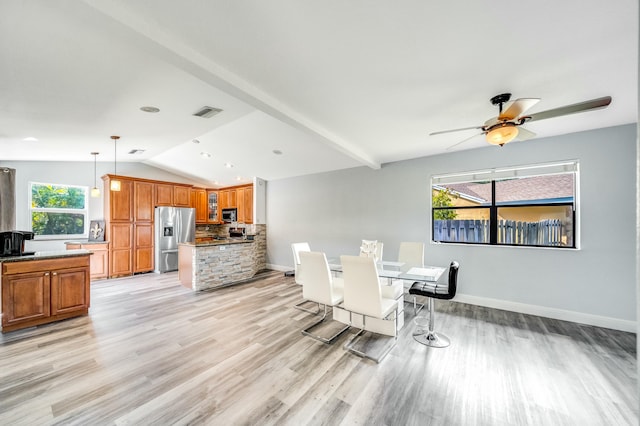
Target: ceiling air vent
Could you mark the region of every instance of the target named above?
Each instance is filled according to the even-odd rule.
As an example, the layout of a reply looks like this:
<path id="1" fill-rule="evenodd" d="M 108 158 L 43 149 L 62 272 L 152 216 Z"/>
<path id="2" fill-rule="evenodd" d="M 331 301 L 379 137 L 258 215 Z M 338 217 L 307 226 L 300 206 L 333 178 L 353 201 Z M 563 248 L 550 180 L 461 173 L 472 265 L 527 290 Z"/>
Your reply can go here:
<path id="1" fill-rule="evenodd" d="M 222 109 L 206 106 L 204 106 L 199 110 L 192 115 L 204 118 L 210 118 L 218 114 L 223 111 Z"/>
<path id="2" fill-rule="evenodd" d="M 141 154 L 145 152 L 145 150 L 143 149 L 132 149 L 132 150 L 127 153 L 130 154 Z"/>

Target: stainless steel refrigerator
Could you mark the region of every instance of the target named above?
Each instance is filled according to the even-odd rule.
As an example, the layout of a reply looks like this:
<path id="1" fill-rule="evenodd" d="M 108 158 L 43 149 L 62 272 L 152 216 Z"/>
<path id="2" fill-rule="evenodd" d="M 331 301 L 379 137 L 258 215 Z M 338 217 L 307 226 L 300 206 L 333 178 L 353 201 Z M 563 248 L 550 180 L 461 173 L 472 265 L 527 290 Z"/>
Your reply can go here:
<path id="1" fill-rule="evenodd" d="M 195 243 L 195 209 L 191 208 L 167 207 L 155 207 L 155 272 L 161 273 L 178 270 L 178 243 Z"/>

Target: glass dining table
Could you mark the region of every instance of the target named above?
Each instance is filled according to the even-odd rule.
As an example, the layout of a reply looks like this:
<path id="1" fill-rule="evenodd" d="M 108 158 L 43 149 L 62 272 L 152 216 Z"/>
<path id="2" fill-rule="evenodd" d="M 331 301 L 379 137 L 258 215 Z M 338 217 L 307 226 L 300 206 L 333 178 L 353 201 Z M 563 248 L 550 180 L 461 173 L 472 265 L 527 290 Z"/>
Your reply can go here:
<path id="1" fill-rule="evenodd" d="M 436 282 L 447 268 L 436 266 L 429 266 L 417 267 L 402 262 L 388 261 L 377 261 L 376 264 L 379 278 L 396 279 L 417 282 Z M 330 258 L 328 261 L 331 272 L 342 273 L 342 266 L 339 258 Z"/>
<path id="2" fill-rule="evenodd" d="M 393 294 L 393 298 L 397 299 L 399 310 L 398 323 L 396 327 L 391 327 L 392 322 L 372 318 L 367 320 L 365 329 L 371 331 L 391 336 L 394 336 L 404 325 L 404 300 L 405 292 L 403 291 L 404 283 L 410 285 L 415 282 L 436 282 L 442 275 L 446 269 L 445 267 L 433 266 L 427 266 L 417 267 L 402 262 L 388 261 L 377 261 L 376 264 L 379 277 L 385 280 L 380 280 L 381 286 L 389 288 L 387 293 Z M 338 305 L 333 310 L 333 319 L 345 323 L 349 323 L 350 318 L 348 312 L 344 310 Z M 327 259 L 331 271 L 339 275 L 343 272 L 339 257 Z M 359 326 L 362 320 L 357 318 L 354 314 L 353 326 Z M 401 288 L 392 288 L 397 286 Z"/>

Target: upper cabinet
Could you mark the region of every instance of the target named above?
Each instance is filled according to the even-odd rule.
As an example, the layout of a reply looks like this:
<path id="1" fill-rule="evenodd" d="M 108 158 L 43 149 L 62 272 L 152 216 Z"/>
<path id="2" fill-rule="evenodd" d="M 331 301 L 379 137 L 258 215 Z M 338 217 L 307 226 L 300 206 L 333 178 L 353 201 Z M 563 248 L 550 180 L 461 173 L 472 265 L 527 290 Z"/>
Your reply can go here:
<path id="1" fill-rule="evenodd" d="M 208 190 L 207 193 L 207 199 L 206 197 L 207 203 L 206 207 L 207 209 L 207 223 L 218 223 L 220 218 L 219 213 L 219 192 L 214 190 Z"/>
<path id="2" fill-rule="evenodd" d="M 117 178 L 121 183 L 121 187 L 120 191 L 116 191 L 106 190 L 104 195 L 105 199 L 105 218 L 109 221 L 129 221 L 133 213 L 133 202 L 132 198 L 133 190 L 133 181 L 129 179 L 123 179 L 119 177 Z M 103 177 L 104 184 L 104 188 L 108 189 L 112 180 L 116 180 L 114 176 L 106 175 L 108 176 Z"/>
<path id="3" fill-rule="evenodd" d="M 173 185 L 169 184 L 164 184 L 157 183 L 155 186 L 156 206 L 173 206 Z"/>
<path id="4" fill-rule="evenodd" d="M 152 222 L 154 219 L 154 184 L 149 182 L 137 180 L 133 182 L 134 192 L 134 221 L 139 222 Z"/>
<path id="5" fill-rule="evenodd" d="M 225 188 L 218 190 L 218 204 L 220 210 L 228 208 L 237 208 L 237 218 L 238 222 L 247 223 L 253 223 L 253 185 L 246 185 L 242 186 Z"/>
<path id="6" fill-rule="evenodd" d="M 178 207 L 190 207 L 190 192 L 191 186 L 173 185 L 173 206 Z"/>
<path id="7" fill-rule="evenodd" d="M 196 223 L 200 224 L 203 223 L 208 223 L 208 209 L 207 198 L 208 194 L 206 189 L 200 188 L 192 188 L 190 193 L 191 199 L 190 207 L 195 208 L 196 219 Z"/>
<path id="8" fill-rule="evenodd" d="M 156 206 L 190 207 L 190 192 L 191 188 L 190 186 L 176 185 L 166 183 L 155 183 Z"/>

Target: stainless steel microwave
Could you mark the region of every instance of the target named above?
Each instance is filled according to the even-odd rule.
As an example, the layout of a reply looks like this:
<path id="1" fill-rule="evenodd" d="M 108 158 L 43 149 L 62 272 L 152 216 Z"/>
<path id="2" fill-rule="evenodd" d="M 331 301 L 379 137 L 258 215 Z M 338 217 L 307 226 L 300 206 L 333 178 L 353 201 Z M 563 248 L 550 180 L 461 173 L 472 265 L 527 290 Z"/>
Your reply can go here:
<path id="1" fill-rule="evenodd" d="M 236 222 L 237 220 L 237 209 L 235 208 L 225 208 L 227 209 L 222 209 L 222 221 L 226 223 Z"/>

